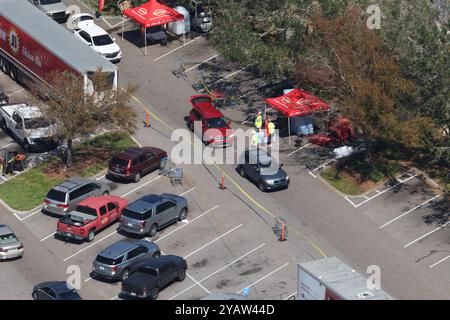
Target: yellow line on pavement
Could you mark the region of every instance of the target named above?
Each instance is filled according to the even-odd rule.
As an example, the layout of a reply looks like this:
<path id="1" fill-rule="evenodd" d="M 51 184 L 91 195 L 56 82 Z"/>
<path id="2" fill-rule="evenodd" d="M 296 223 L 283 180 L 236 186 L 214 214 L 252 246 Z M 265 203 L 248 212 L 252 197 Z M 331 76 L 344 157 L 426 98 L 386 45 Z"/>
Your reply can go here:
<path id="1" fill-rule="evenodd" d="M 259 208 L 273 218 L 276 219 L 276 216 L 258 202 L 251 196 L 232 178 L 220 168 L 220 166 L 215 163 L 213 164 L 219 172 L 223 172 L 225 177 L 232 182 L 233 185 L 253 203 Z M 302 238 L 306 241 L 318 252 L 319 252 L 322 257 L 327 257 L 321 248 L 306 236 L 289 225 L 286 224 L 289 230 L 290 230 Z M 136 97 L 134 95 L 130 95 L 132 99 L 136 101 L 145 111 L 152 115 L 157 121 L 161 123 L 172 131 L 176 129 L 171 127 L 152 112 Z M 190 143 L 193 144 L 193 142 Z"/>

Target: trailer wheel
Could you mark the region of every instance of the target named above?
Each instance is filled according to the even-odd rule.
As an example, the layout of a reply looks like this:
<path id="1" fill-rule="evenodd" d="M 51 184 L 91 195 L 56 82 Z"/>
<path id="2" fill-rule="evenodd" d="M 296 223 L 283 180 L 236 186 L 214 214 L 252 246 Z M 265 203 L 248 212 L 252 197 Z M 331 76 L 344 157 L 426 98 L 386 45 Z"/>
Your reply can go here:
<path id="1" fill-rule="evenodd" d="M 0 123 L 0 129 L 3 129 L 1 130 L 6 131 L 7 127 L 6 129 L 6 122 L 4 118 L 1 118 Z"/>
<path id="2" fill-rule="evenodd" d="M 10 70 L 10 65 L 8 61 L 4 61 L 4 64 L 2 69 L 5 74 L 9 74 Z"/>
<path id="3" fill-rule="evenodd" d="M 9 74 L 12 80 L 17 81 L 17 70 L 15 66 L 11 65 L 10 67 L 10 71 Z"/>

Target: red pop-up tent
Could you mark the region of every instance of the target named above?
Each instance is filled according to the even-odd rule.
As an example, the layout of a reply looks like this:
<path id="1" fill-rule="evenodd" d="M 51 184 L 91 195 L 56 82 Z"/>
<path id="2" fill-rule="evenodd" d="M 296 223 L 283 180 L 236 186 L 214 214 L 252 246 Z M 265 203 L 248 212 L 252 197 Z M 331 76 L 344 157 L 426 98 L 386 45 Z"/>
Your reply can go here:
<path id="1" fill-rule="evenodd" d="M 130 18 L 136 22 L 144 28 L 145 44 L 145 54 L 147 54 L 147 44 L 146 29 L 150 27 L 162 25 L 175 21 L 184 20 L 184 16 L 175 10 L 160 3 L 156 0 L 150 0 L 150 1 L 140 6 L 134 8 L 126 9 L 121 13 Z M 123 29 L 122 30 L 122 38 L 123 36 Z"/>
<path id="2" fill-rule="evenodd" d="M 265 103 L 275 109 L 287 116 L 289 118 L 291 117 L 308 115 L 317 112 L 324 111 L 329 109 L 329 105 L 327 104 L 319 98 L 303 91 L 299 89 L 293 89 L 293 90 L 282 96 L 274 98 L 269 98 L 265 99 Z M 288 119 L 289 141 L 290 145 L 290 119 Z"/>

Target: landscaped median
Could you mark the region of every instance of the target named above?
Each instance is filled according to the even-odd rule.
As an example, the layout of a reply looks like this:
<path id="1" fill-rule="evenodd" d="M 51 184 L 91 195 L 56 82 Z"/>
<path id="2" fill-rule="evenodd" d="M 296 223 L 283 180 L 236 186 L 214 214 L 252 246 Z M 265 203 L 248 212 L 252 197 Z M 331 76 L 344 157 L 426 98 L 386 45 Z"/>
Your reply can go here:
<path id="1" fill-rule="evenodd" d="M 13 178 L 0 186 L 0 198 L 8 205 L 15 210 L 20 211 L 28 211 L 39 206 L 42 202 L 49 189 L 68 178 L 73 176 L 88 177 L 94 177 L 106 169 L 112 154 L 119 152 L 125 149 L 136 145 L 133 139 L 128 134 L 120 132 L 109 132 L 100 135 L 90 140 L 75 147 L 73 157 L 73 165 L 69 168 L 64 168 L 60 158 L 55 158 Z"/>

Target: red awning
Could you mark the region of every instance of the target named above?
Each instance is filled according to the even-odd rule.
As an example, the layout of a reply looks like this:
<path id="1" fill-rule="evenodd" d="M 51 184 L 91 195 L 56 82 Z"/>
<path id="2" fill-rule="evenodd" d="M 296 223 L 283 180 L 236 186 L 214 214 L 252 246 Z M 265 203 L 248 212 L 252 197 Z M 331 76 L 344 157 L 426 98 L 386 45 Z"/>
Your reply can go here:
<path id="1" fill-rule="evenodd" d="M 160 3 L 155 0 L 152 0 L 142 5 L 134 8 L 129 9 L 125 9 L 122 13 L 135 21 L 143 27 L 148 28 L 154 26 L 163 25 L 172 22 L 182 20 L 184 19 L 184 16 L 173 9 L 164 5 Z"/>
<path id="2" fill-rule="evenodd" d="M 269 105 L 275 109 L 289 117 L 301 116 L 311 114 L 315 112 L 324 111 L 329 109 L 329 105 L 317 97 L 305 92 L 298 89 L 295 89 L 290 92 L 282 96 L 274 98 L 269 98 L 265 99 L 265 103 Z"/>

